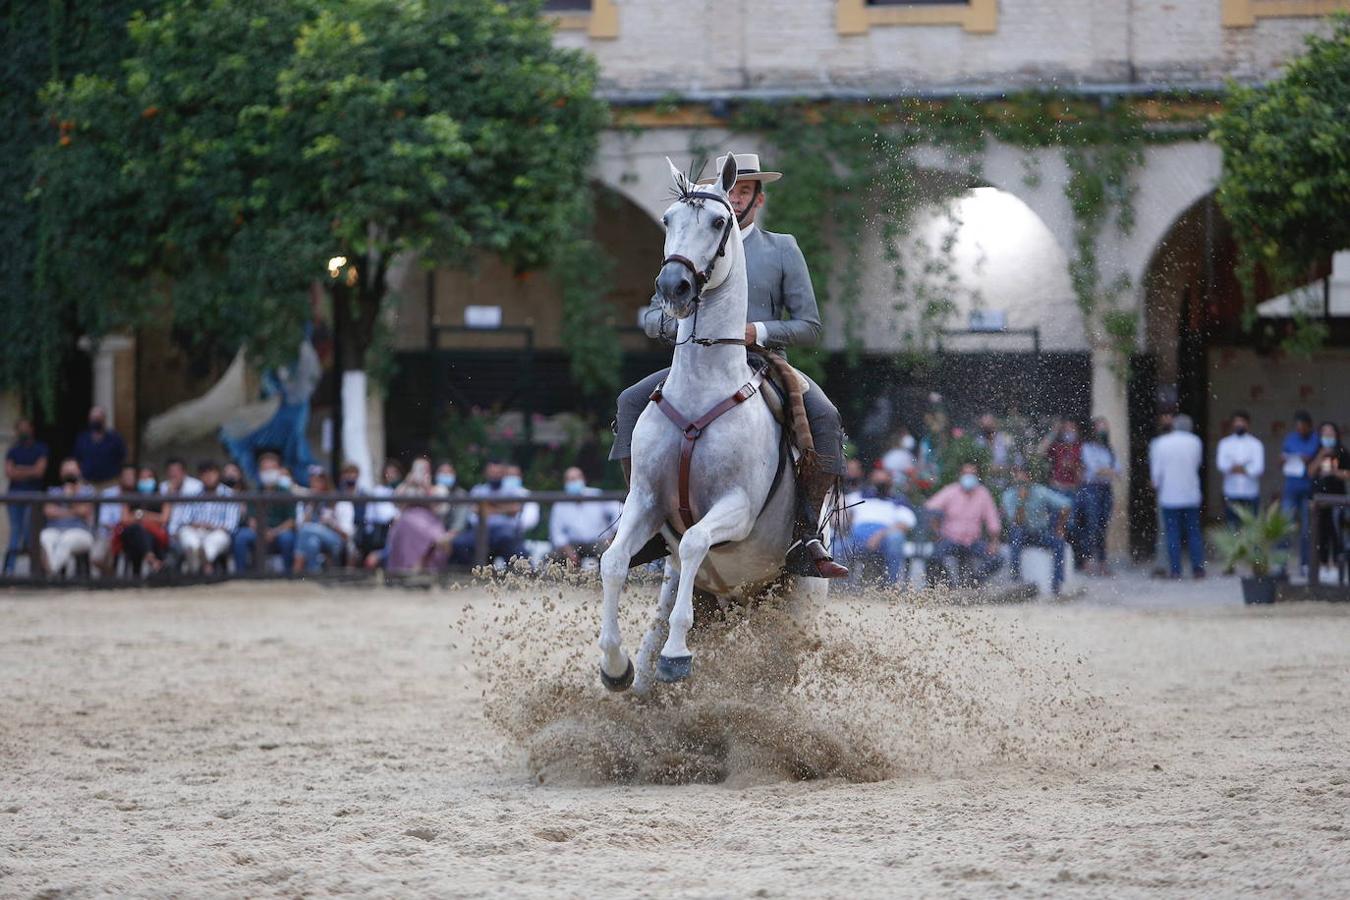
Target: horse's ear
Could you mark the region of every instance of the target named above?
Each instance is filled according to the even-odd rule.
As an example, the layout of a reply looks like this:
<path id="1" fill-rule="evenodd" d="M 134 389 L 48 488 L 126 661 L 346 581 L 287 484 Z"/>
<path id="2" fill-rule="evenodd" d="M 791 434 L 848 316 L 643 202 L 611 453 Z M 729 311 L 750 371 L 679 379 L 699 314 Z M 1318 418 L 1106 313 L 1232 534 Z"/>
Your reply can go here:
<path id="1" fill-rule="evenodd" d="M 733 153 L 727 152 L 720 175 L 720 185 L 723 191 L 729 193 L 735 183 L 738 172 L 737 162 Z"/>
<path id="2" fill-rule="evenodd" d="M 676 189 L 682 194 L 687 194 L 692 190 L 687 176 L 667 157 L 666 157 Z"/>

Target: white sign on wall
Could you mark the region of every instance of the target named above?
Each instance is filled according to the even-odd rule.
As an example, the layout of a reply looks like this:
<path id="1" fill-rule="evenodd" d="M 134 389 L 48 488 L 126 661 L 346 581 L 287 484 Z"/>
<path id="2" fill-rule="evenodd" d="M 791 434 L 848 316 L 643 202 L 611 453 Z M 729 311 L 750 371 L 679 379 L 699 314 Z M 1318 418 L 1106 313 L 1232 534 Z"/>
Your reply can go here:
<path id="1" fill-rule="evenodd" d="M 502 324 L 502 310 L 501 306 L 469 305 L 465 307 L 465 327 L 479 329 L 493 329 L 500 328 Z"/>

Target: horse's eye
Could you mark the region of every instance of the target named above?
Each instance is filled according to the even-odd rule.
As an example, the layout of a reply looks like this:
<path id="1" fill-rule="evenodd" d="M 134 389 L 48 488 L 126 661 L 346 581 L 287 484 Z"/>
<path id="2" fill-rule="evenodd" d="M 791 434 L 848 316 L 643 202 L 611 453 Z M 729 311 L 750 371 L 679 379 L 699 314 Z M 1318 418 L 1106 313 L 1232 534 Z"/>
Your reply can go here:
<path id="1" fill-rule="evenodd" d="M 726 221 L 725 217 L 718 217 L 713 220 L 713 227 L 718 230 L 722 229 L 726 225 Z"/>

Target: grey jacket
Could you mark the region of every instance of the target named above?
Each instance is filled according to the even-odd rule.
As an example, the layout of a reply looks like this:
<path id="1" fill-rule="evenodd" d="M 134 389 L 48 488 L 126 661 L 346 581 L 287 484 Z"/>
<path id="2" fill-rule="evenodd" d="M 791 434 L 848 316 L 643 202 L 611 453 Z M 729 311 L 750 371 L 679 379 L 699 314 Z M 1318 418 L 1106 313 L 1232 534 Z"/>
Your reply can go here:
<path id="1" fill-rule="evenodd" d="M 745 239 L 748 285 L 748 321 L 765 323 L 766 346 L 778 348 L 797 345 L 810 346 L 820 342 L 823 330 L 807 266 L 795 239 L 790 235 L 768 232 L 757 226 Z M 659 300 L 654 296 L 643 316 L 644 331 L 653 339 L 663 336 L 672 341 L 676 336 L 676 321 L 662 316 Z"/>

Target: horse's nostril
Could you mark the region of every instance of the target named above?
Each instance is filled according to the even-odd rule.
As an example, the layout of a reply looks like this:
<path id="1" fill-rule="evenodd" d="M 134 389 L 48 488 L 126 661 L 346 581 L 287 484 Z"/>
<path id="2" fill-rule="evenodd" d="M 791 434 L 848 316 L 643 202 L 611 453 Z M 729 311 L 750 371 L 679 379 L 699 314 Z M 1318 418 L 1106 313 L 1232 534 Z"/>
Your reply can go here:
<path id="1" fill-rule="evenodd" d="M 676 294 L 682 296 L 687 293 L 691 289 L 690 283 L 686 280 L 681 280 L 677 287 Z"/>

